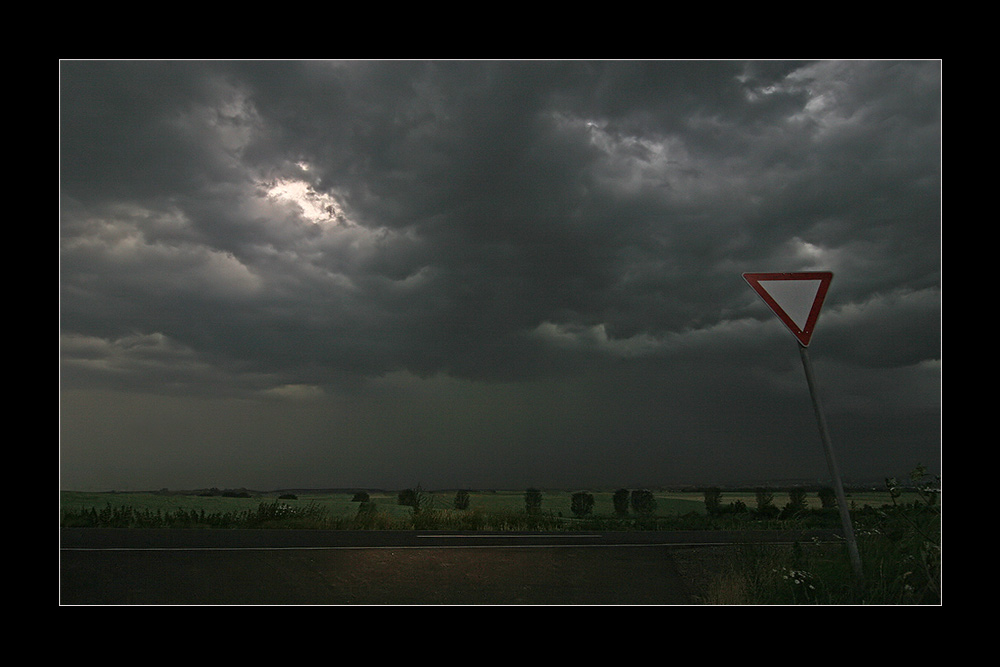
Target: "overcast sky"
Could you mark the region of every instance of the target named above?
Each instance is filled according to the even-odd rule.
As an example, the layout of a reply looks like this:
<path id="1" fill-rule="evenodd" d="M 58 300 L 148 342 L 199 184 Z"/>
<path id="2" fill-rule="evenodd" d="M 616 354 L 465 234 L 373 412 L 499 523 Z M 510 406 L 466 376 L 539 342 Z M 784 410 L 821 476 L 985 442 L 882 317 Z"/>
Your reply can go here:
<path id="1" fill-rule="evenodd" d="M 920 462 L 938 471 L 941 457 L 941 61 L 173 61 L 62 61 L 60 65 L 60 478 L 65 490 L 366 487 L 579 488 L 830 479 L 796 340 L 741 277 L 743 272 L 832 270 L 834 278 L 809 349 L 838 462 L 846 482 L 904 475 Z"/>

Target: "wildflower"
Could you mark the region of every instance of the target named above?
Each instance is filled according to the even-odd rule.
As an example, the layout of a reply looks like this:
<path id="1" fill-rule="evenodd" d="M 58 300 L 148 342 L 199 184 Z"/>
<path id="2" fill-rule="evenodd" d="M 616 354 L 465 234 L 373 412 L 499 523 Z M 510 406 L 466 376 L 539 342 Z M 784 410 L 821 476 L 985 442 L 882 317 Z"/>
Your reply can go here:
<path id="1" fill-rule="evenodd" d="M 813 576 L 807 571 L 788 569 L 783 576 L 786 581 L 790 581 L 797 586 L 802 586 L 811 590 L 815 590 L 815 586 L 812 582 Z"/>

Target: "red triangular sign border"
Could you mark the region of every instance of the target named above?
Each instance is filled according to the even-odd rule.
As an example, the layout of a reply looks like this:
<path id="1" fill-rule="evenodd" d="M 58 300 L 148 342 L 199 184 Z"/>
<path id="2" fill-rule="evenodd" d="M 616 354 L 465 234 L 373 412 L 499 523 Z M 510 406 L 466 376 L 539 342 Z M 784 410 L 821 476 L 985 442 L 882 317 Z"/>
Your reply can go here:
<path id="1" fill-rule="evenodd" d="M 807 347 L 813 334 L 818 317 L 833 276 L 832 272 L 807 272 L 773 273 L 744 273 L 743 277 L 753 290 L 757 293 L 793 334 L 803 347 Z M 820 284 L 804 327 L 801 329 L 759 282 L 776 280 L 819 280 Z"/>

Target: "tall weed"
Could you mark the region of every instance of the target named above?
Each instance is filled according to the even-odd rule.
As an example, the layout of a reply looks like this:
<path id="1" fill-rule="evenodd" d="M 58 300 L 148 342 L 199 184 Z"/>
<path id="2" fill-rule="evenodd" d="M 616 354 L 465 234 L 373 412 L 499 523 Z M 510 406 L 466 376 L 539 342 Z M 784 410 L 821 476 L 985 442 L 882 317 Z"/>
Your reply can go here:
<path id="1" fill-rule="evenodd" d="M 755 546 L 738 549 L 728 568 L 718 574 L 710 586 L 704 601 L 709 604 L 849 604 L 858 605 L 939 604 L 941 600 L 941 530 L 940 479 L 929 479 L 925 468 L 918 466 L 911 474 L 911 482 L 918 485 L 918 501 L 900 504 L 901 487 L 894 479 L 885 480 L 893 503 L 878 508 L 866 507 L 852 512 L 863 574 L 858 578 L 851 564 L 845 545 L 831 546 L 795 544 L 792 548 L 779 549 Z"/>

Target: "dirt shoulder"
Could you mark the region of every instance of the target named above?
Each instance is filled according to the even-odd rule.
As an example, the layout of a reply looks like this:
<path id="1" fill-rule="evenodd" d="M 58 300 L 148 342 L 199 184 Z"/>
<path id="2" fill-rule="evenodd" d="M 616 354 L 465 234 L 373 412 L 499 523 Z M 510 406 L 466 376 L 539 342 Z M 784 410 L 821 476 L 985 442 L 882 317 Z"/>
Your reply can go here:
<path id="1" fill-rule="evenodd" d="M 493 549 L 459 548 L 256 551 L 69 551 L 62 554 L 60 601 L 64 604 L 364 605 L 684 605 L 697 603 L 700 583 L 707 570 L 698 566 L 694 552 L 675 558 L 680 550 L 651 546 L 607 548 Z"/>

